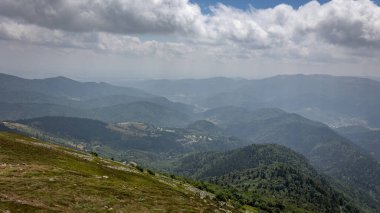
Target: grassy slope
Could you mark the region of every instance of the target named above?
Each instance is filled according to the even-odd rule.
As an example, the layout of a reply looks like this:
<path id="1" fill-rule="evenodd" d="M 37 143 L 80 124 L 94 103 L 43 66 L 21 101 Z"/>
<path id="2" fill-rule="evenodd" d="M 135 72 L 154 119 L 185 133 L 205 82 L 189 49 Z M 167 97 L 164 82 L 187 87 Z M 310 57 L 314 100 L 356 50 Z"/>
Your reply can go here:
<path id="1" fill-rule="evenodd" d="M 164 211 L 179 212 L 214 212 L 217 208 L 218 202 L 211 200 L 212 195 L 201 200 L 199 194 L 205 194 L 191 186 L 158 174 L 154 176 L 147 173 L 143 173 L 134 168 L 61 147 L 41 142 L 33 139 L 10 133 L 0 132 L 0 211 L 23 212 L 42 211 L 97 212 L 109 211 L 136 212 Z"/>

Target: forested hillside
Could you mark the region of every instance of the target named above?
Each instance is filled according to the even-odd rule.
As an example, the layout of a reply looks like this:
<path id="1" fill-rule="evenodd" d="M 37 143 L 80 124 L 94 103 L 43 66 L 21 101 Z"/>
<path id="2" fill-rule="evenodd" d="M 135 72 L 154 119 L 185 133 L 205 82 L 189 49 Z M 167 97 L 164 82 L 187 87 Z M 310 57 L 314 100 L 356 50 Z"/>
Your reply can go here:
<path id="1" fill-rule="evenodd" d="M 183 158 L 174 170 L 178 173 L 187 176 L 211 182 L 227 188 L 231 188 L 231 196 L 238 197 L 241 202 L 252 205 L 266 206 L 268 211 L 291 212 L 301 211 L 302 209 L 313 212 L 337 212 L 341 209 L 345 212 L 356 212 L 358 211 L 352 202 L 343 195 L 338 192 L 320 175 L 309 165 L 304 157 L 284 147 L 277 145 L 252 145 L 247 147 L 227 152 L 217 153 L 200 153 Z"/>

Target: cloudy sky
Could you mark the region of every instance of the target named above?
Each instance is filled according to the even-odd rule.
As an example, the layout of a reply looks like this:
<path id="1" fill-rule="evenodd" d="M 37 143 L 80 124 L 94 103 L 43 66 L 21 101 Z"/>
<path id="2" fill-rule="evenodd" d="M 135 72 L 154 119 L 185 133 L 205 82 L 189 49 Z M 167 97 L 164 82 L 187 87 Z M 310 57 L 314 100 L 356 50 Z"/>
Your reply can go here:
<path id="1" fill-rule="evenodd" d="M 338 75 L 373 76 L 380 76 L 380 9 L 378 1 L 364 0 L 334 0 L 330 1 L 284 0 L 204 0 L 143 0 L 0 0 L 0 72 L 31 78 L 51 77 L 61 75 L 81 80 L 116 81 L 125 79 L 186 78 L 200 78 L 217 76 L 258 78 L 282 74 L 305 73 L 318 73 Z"/>

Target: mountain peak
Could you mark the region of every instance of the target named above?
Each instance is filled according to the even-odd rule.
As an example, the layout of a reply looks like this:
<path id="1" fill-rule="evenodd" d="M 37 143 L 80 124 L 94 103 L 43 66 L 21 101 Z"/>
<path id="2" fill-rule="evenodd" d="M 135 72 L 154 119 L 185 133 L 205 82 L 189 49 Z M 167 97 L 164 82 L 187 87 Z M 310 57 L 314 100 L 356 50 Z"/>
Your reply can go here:
<path id="1" fill-rule="evenodd" d="M 58 77 L 54 77 L 42 79 L 40 80 L 47 81 L 65 81 L 76 82 L 76 81 L 67 77 L 63 76 L 56 76 Z"/>

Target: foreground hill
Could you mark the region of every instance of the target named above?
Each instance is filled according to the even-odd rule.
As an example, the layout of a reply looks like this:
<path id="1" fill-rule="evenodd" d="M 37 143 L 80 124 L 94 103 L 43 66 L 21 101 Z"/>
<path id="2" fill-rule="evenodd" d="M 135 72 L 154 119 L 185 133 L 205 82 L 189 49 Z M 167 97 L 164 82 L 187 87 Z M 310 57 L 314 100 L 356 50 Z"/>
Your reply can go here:
<path id="1" fill-rule="evenodd" d="M 125 165 L 80 152 L 41 142 L 35 139 L 29 138 L 14 134 L 1 132 L 0 137 L 0 157 L 2 172 L 0 176 L 0 180 L 2 191 L 0 195 L 0 209 L 4 210 L 28 212 L 32 211 L 83 211 L 100 212 L 108 210 L 113 211 L 127 211 L 142 212 L 147 211 L 198 212 L 222 211 L 213 194 L 202 191 L 186 183 L 163 176 L 159 174 L 141 172 L 135 167 Z M 199 154 L 185 158 L 178 168 L 180 174 L 203 179 L 220 185 L 223 189 L 207 184 L 197 184 L 197 188 L 205 188 L 209 191 L 217 192 L 217 199 L 226 200 L 235 200 L 241 204 L 247 204 L 265 212 L 279 211 L 284 212 L 331 212 L 341 208 L 346 212 L 355 212 L 356 207 L 350 203 L 345 197 L 332 189 L 327 182 L 312 169 L 303 157 L 283 147 L 275 145 L 254 145 L 246 148 L 225 153 L 217 153 Z M 230 210 L 234 207 L 223 207 Z"/>
<path id="2" fill-rule="evenodd" d="M 193 212 L 206 212 L 223 211 L 218 202 L 212 199 L 213 195 L 209 193 L 203 192 L 188 184 L 157 174 L 141 172 L 134 167 L 120 164 L 83 153 L 41 142 L 37 140 L 10 133 L 0 132 L 0 211 L 5 212 L 100 212 L 108 211 L 115 212 L 146 212 L 150 211 Z M 226 208 L 231 210 L 231 206 Z"/>
<path id="3" fill-rule="evenodd" d="M 304 157 L 282 146 L 276 145 L 252 145 L 243 148 L 226 152 L 202 153 L 191 155 L 180 160 L 174 171 L 182 175 L 189 176 L 197 179 L 206 180 L 219 185 L 232 188 L 234 193 L 230 196 L 237 196 L 241 202 L 252 205 L 262 205 L 267 206 L 269 212 L 295 212 L 299 211 L 322 212 L 355 212 L 359 211 L 344 196 L 339 193 L 320 175 L 309 165 Z"/>
<path id="4" fill-rule="evenodd" d="M 302 154 L 309 160 L 311 164 L 324 173 L 337 179 L 348 186 L 354 186 L 356 190 L 349 190 L 363 202 L 376 209 L 380 209 L 380 164 L 362 149 L 347 139 L 341 136 L 327 126 L 319 122 L 312 121 L 296 114 L 286 112 L 273 109 L 262 109 L 252 111 L 234 107 L 224 107 L 207 111 L 203 115 L 207 115 L 206 119 L 216 122 L 225 127 L 225 134 L 234 136 L 251 141 L 258 144 L 266 143 L 283 145 Z M 231 119 L 233 114 L 238 119 Z M 230 113 L 221 113 L 226 111 Z"/>
<path id="5" fill-rule="evenodd" d="M 379 209 L 379 182 L 380 178 L 379 165 L 369 154 L 321 123 L 308 120 L 300 116 L 274 109 L 262 110 L 248 114 L 251 121 L 246 120 L 242 123 L 229 123 L 230 118 L 226 119 L 218 116 L 218 109 L 206 114 L 223 123 L 224 129 L 206 121 L 198 121 L 189 126 L 189 129 L 174 129 L 157 127 L 147 124 L 130 122 L 126 123 L 110 124 L 88 119 L 57 117 L 49 117 L 13 122 L 2 122 L 5 126 L 33 136 L 45 138 L 53 142 L 72 146 L 87 150 L 92 150 L 115 159 L 123 161 L 133 160 L 150 167 L 161 169 L 168 169 L 168 162 L 175 161 L 176 158 L 195 152 L 204 151 L 222 151 L 235 149 L 254 143 L 277 143 L 289 147 L 306 156 L 310 163 L 323 173 L 332 177 L 339 182 L 340 188 L 363 205 L 373 209 Z M 235 137 L 222 136 L 228 134 L 246 138 L 246 141 Z M 212 135 L 221 131 L 223 135 Z M 268 157 L 276 157 L 275 153 Z"/>

